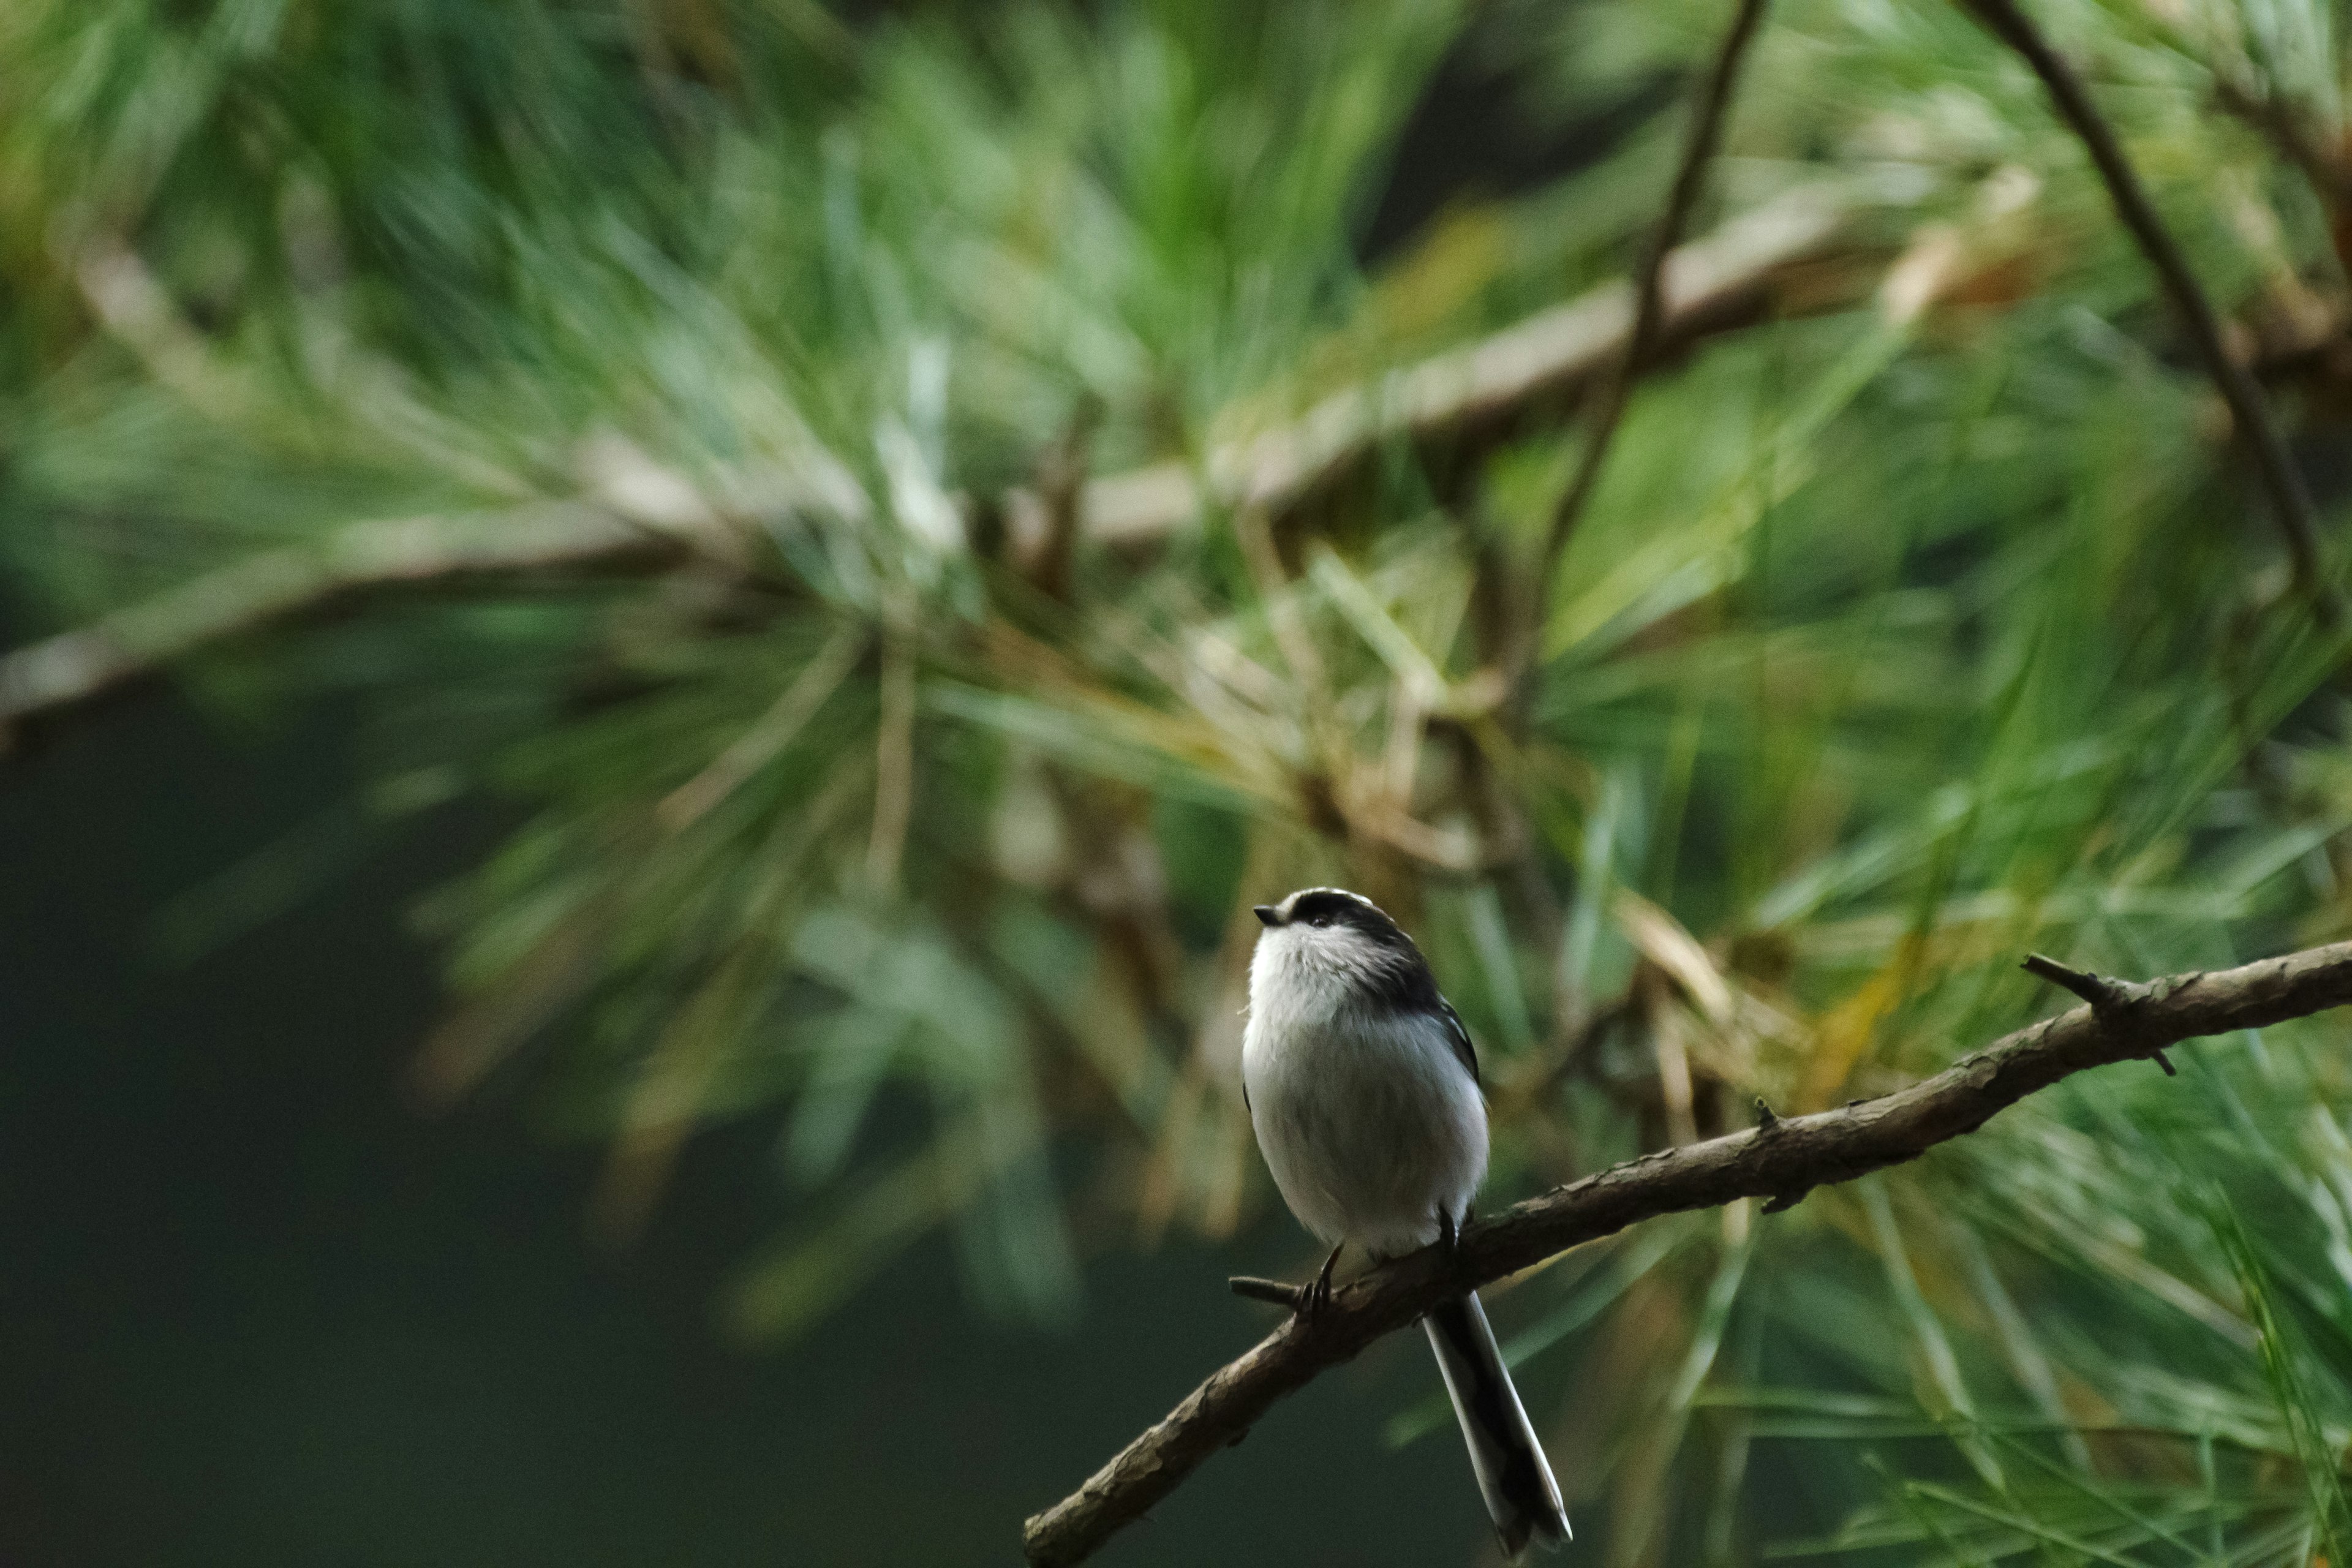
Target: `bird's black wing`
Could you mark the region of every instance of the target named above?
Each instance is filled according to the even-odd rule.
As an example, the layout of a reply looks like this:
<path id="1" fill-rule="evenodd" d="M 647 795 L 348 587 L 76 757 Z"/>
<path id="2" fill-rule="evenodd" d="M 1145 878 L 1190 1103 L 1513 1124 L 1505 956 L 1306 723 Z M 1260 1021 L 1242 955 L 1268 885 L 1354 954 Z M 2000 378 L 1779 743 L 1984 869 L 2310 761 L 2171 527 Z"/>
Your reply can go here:
<path id="1" fill-rule="evenodd" d="M 1446 1029 L 1450 1045 L 1475 1083 L 1481 1082 L 1479 1065 L 1474 1045 L 1466 1028 L 1451 1005 L 1441 994 L 1436 997 L 1435 1015 Z"/>
<path id="2" fill-rule="evenodd" d="M 1425 1015 L 1442 1027 L 1455 1056 L 1475 1083 L 1481 1081 L 1476 1054 L 1469 1035 L 1459 1016 L 1443 995 L 1429 967 L 1415 945 L 1391 924 L 1385 929 L 1392 935 L 1381 960 L 1373 966 L 1369 980 L 1379 1000 L 1398 1013 Z"/>

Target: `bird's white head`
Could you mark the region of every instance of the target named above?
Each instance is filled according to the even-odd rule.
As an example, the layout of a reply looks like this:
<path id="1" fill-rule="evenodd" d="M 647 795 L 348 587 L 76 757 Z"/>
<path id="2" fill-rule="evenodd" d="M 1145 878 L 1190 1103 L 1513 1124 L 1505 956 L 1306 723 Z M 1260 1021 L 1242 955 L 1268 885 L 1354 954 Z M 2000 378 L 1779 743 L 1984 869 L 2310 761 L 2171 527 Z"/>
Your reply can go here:
<path id="1" fill-rule="evenodd" d="M 1262 924 L 1252 963 L 1251 984 L 1254 1007 L 1264 1006 L 1270 995 L 1297 986 L 1321 993 L 1328 988 L 1380 990 L 1399 967 L 1423 968 L 1412 942 L 1385 912 L 1359 894 L 1335 888 L 1313 888 L 1294 892 L 1276 904 L 1255 906 L 1254 912 Z"/>

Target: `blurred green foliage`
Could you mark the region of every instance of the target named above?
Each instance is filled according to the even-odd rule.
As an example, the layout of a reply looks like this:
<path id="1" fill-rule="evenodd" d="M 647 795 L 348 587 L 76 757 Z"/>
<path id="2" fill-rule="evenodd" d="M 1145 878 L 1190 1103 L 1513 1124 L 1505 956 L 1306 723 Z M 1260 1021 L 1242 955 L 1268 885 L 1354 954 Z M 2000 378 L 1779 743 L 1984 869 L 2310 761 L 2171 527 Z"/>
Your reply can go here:
<path id="1" fill-rule="evenodd" d="M 793 1211 L 730 1305 L 743 1331 L 781 1335 L 838 1304 L 912 1238 L 951 1226 L 978 1301 L 1053 1318 L 1078 1305 L 1080 1241 L 1233 1229 L 1267 1204 L 1235 1072 L 1251 903 L 1315 881 L 1361 887 L 1416 930 L 1486 1056 L 1504 1195 L 1780 1109 L 1812 1110 L 1910 1079 L 2053 1005 L 2013 964 L 2032 947 L 2131 975 L 2218 964 L 2346 933 L 2352 815 L 2340 635 L 2314 624 L 2143 265 L 2031 77 L 1952 8 L 1925 0 L 1782 0 L 1745 78 L 1708 216 L 1826 203 L 1836 233 L 1642 388 L 1557 583 L 1523 581 L 1580 435 L 1552 397 L 1432 440 L 1380 439 L 1323 482 L 1255 499 L 1219 477 L 1236 451 L 1402 394 L 1387 374 L 1470 346 L 1613 278 L 1660 197 L 1688 79 L 1724 16 L 1693 1 L 1034 5 L 853 22 L 793 0 L 20 1 L 0 17 L 1 560 L 68 624 L 171 591 L 231 632 L 178 663 L 227 712 L 297 689 L 364 689 L 379 713 L 371 798 L 234 870 L 174 917 L 188 941 L 284 907 L 379 825 L 471 790 L 516 802 L 521 826 L 431 909 L 458 998 L 419 1067 L 438 1094 L 493 1086 L 612 1151 L 598 1217 L 621 1234 L 647 1222 L 680 1142 L 716 1118 L 771 1124 Z M 2181 1080 L 2122 1069 L 2060 1087 L 1927 1160 L 1759 1221 L 1745 1208 L 1660 1222 L 1559 1260 L 1506 1296 L 1525 1384 L 1614 1564 L 1833 1554 L 1919 1563 L 2342 1563 L 2352 1360 L 2352 1095 L 2339 1021 L 2183 1049 Z M 2346 410 L 2345 9 L 2326 0 L 2042 0 L 2321 479 L 2340 479 Z M 1511 199 L 1463 196 L 1369 270 L 1358 248 L 1406 118 L 1449 53 L 1507 69 L 1531 124 L 1613 113 L 1631 126 L 1589 170 Z M 490 540 L 587 515 L 643 531 L 659 568 L 445 573 L 424 546 L 330 625 L 256 613 L 289 563 L 331 574 L 450 531 Z M 1195 500 L 1119 532 L 1094 504 L 1187 477 Z M 1535 597 L 1542 625 L 1524 702 L 1502 689 L 1511 607 Z"/>

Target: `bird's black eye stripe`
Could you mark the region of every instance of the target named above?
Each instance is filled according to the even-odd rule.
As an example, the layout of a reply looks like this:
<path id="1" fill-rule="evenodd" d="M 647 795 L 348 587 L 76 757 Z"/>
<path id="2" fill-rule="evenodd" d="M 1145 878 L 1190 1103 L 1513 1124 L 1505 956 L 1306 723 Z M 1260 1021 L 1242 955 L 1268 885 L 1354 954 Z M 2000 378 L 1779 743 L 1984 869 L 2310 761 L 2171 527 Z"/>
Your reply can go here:
<path id="1" fill-rule="evenodd" d="M 1363 906 L 1343 894 L 1328 891 L 1311 891 L 1298 897 L 1292 907 L 1291 918 L 1294 922 L 1318 927 L 1327 927 L 1345 920 L 1351 914 L 1363 910 Z"/>
<path id="2" fill-rule="evenodd" d="M 1290 903 L 1289 922 L 1317 928 L 1349 928 L 1385 946 L 1410 948 L 1410 941 L 1386 914 L 1358 897 L 1335 889 L 1311 889 L 1295 896 Z"/>

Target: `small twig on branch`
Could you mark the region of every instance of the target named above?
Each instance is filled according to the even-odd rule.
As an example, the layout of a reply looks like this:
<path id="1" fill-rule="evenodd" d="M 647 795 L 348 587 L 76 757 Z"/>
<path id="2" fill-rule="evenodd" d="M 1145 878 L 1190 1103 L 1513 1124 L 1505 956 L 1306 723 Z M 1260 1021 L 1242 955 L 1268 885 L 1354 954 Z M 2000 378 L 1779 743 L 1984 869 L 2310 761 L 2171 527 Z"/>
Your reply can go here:
<path id="1" fill-rule="evenodd" d="M 2172 1042 L 2273 1024 L 2352 1003 L 2352 943 L 2337 943 L 2228 970 L 2115 986 L 2109 1006 L 2081 1006 L 2010 1035 L 1923 1081 L 1877 1099 L 1649 1154 L 1530 1200 L 1463 1231 L 1451 1256 L 1428 1248 L 1379 1268 L 1333 1293 L 1310 1323 L 1294 1318 L 1206 1381 L 1066 1500 L 1025 1521 L 1024 1552 L 1038 1568 L 1076 1563 L 1170 1493 L 1208 1457 L 1239 1440 L 1277 1400 L 1462 1289 L 1490 1282 L 1572 1247 L 1662 1215 L 1762 1196 L 1777 1210 L 1808 1191 L 1913 1159 L 1937 1144 L 1977 1130 L 1997 1112 L 2077 1071 L 2149 1056 Z"/>
<path id="2" fill-rule="evenodd" d="M 2102 177 L 2115 208 L 2156 271 L 2189 331 L 2194 348 L 2231 413 L 2235 431 L 2252 458 L 2286 542 L 2297 586 L 2311 598 L 2316 613 L 2326 626 L 2341 625 L 2347 615 L 2341 596 L 2322 577 L 2315 506 L 2252 375 L 2227 351 L 2214 308 L 2147 195 L 2117 139 L 2071 67 L 2056 53 L 2012 0 L 1958 0 L 1988 31 L 2024 59 L 2042 82 L 2060 117 L 2082 142 Z"/>
<path id="3" fill-rule="evenodd" d="M 1228 1279 L 1228 1287 L 1235 1295 L 1287 1308 L 1296 1308 L 1301 1298 L 1303 1288 L 1293 1284 L 1250 1276 L 1234 1276 Z"/>
<path id="4" fill-rule="evenodd" d="M 2105 1008 L 2116 1006 L 2124 999 L 2124 987 L 2119 984 L 2091 972 L 2075 970 L 2038 952 L 2030 954 L 2021 963 L 2021 968 L 2064 989 L 2095 1008 Z"/>
<path id="5" fill-rule="evenodd" d="M 1663 213 L 1646 241 L 1634 278 L 1635 306 L 1625 346 L 1602 388 L 1579 468 L 1554 509 L 1531 586 L 1533 597 L 1516 658 L 1522 668 L 1532 661 L 1540 636 L 1541 610 L 1570 539 L 1591 500 L 1634 386 L 1648 367 L 1657 345 L 1666 313 L 1665 268 L 1703 188 L 1705 173 L 1718 145 L 1740 67 L 1762 19 L 1766 0 L 1738 0 L 1738 9 L 1721 42 L 1700 92 Z"/>
<path id="6" fill-rule="evenodd" d="M 2066 990 L 2086 1003 L 2113 1024 L 2122 1021 L 2137 996 L 2131 985 L 2090 972 L 2076 970 L 2040 953 L 2032 953 L 2020 964 L 2022 969 Z M 2177 1075 L 2177 1069 L 2160 1047 L 2148 1053 L 2168 1077 Z"/>

